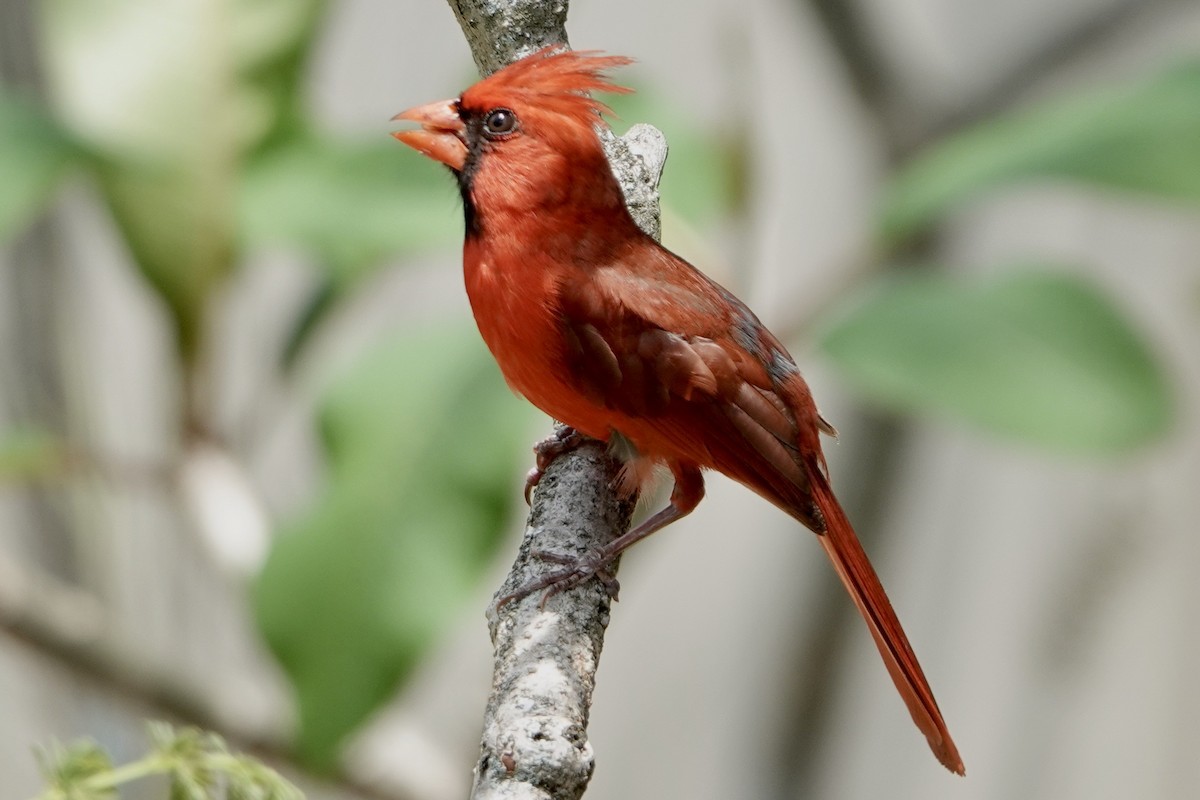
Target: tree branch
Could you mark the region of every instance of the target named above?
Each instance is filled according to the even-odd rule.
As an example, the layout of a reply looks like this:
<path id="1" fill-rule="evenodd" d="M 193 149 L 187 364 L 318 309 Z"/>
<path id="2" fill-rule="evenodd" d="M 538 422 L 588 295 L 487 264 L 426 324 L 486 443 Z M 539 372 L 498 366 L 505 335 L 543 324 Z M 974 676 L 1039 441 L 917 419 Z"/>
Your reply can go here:
<path id="1" fill-rule="evenodd" d="M 592 692 L 610 609 L 608 593 L 596 580 L 553 596 L 542 609 L 540 591 L 488 614 L 495 655 L 492 692 L 486 707 L 480 757 L 476 765 L 472 798 L 579 798 L 587 787 L 595 764 L 586 731 Z M 589 442 L 557 459 L 540 480 L 516 560 L 497 597 L 559 567 L 530 555 L 537 550 L 579 556 L 598 549 L 628 529 L 634 501 L 619 499 L 612 488 L 619 467 L 600 442 Z M 486 75 L 549 44 L 566 44 L 567 0 L 449 0 L 470 46 L 480 74 Z M 650 125 L 636 125 L 622 138 L 601 130 L 605 148 L 632 215 L 639 225 L 657 239 L 660 232 L 657 184 L 668 152 L 664 136 Z"/>
<path id="2" fill-rule="evenodd" d="M 591 697 L 611 604 L 607 590 L 597 581 L 555 595 L 540 609 L 541 591 L 504 607 L 498 614 L 490 613 L 489 626 L 495 651 L 492 689 L 485 711 L 480 757 L 476 765 L 472 798 L 580 798 L 593 771 L 593 753 L 586 735 Z M 508 592 L 556 566 L 531 556 L 534 549 L 573 555 L 601 546 L 628 528 L 633 503 L 619 501 L 609 487 L 617 469 L 602 443 L 592 441 L 553 462 L 540 482 L 517 559 L 498 594 Z"/>
<path id="3" fill-rule="evenodd" d="M 568 5 L 567 0 L 447 0 L 460 24 L 480 74 L 485 77 L 520 58 L 548 45 L 569 45 L 565 28 Z"/>

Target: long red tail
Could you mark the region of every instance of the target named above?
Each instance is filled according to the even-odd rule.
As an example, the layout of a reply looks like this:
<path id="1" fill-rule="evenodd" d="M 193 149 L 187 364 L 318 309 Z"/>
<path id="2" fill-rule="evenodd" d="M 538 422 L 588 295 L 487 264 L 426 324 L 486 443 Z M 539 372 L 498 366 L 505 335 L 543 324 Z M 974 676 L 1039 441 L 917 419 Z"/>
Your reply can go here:
<path id="1" fill-rule="evenodd" d="M 853 529 L 820 469 L 814 466 L 808 469 L 813 497 L 824 517 L 826 531 L 818 539 L 868 625 L 889 672 L 915 723 L 926 737 L 934 754 L 943 765 L 954 773 L 965 776 L 965 769 L 922 670 L 888 598 Z"/>

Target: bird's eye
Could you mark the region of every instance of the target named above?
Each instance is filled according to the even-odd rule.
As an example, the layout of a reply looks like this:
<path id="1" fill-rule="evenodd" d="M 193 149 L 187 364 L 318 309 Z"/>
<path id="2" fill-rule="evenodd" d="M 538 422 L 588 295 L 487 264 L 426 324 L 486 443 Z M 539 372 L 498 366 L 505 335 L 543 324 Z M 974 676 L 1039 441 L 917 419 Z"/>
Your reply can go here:
<path id="1" fill-rule="evenodd" d="M 511 133 L 516 129 L 517 123 L 516 115 L 510 110 L 501 108 L 490 111 L 484 120 L 483 130 L 488 136 L 499 137 Z"/>

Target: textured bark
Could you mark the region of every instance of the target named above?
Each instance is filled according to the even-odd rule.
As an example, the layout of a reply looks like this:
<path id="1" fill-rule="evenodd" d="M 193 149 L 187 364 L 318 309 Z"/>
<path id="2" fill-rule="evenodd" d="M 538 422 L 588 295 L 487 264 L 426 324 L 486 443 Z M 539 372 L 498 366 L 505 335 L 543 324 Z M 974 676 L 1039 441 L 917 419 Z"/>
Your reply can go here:
<path id="1" fill-rule="evenodd" d="M 492 691 L 486 708 L 480 756 L 475 768 L 472 798 L 580 798 L 594 771 L 593 751 L 587 737 L 590 702 L 611 603 L 605 588 L 595 579 L 551 598 L 542 606 L 542 591 L 488 613 L 495 656 Z M 628 529 L 634 503 L 620 500 L 611 488 L 619 466 L 598 442 L 590 442 L 554 461 L 539 484 L 516 561 L 496 597 L 560 566 L 533 556 L 534 550 L 577 556 L 599 548 Z M 566 44 L 566 0 L 449 0 L 467 39 L 481 74 L 486 75 L 548 44 Z M 607 153 L 636 222 L 657 239 L 660 231 L 657 185 L 668 150 L 662 133 L 647 125 L 636 125 L 623 138 L 602 132 Z"/>
<path id="2" fill-rule="evenodd" d="M 510 63 L 543 47 L 554 44 L 569 45 L 565 28 L 568 4 L 565 0 L 448 0 L 460 24 L 480 74 L 485 77 Z"/>
<path id="3" fill-rule="evenodd" d="M 489 624 L 495 649 L 492 690 L 486 707 L 480 757 L 475 769 L 474 798 L 579 798 L 592 775 L 594 760 L 587 729 L 592 692 L 611 604 L 606 589 L 594 580 L 552 597 L 540 608 L 542 591 L 489 614 Z M 546 570 L 559 568 L 530 555 L 533 549 L 576 555 L 601 545 L 627 529 L 632 504 L 618 501 L 608 486 L 616 467 L 600 442 L 590 442 L 553 462 L 539 485 L 516 563 L 498 593 L 506 593 Z"/>

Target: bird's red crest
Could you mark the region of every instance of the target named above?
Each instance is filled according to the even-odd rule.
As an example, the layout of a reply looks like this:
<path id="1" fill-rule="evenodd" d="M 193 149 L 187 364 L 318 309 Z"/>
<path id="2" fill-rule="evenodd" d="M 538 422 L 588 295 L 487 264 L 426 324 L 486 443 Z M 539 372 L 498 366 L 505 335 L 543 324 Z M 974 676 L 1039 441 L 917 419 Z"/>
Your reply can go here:
<path id="1" fill-rule="evenodd" d="M 605 74 L 606 70 L 632 63 L 633 59 L 620 56 L 604 56 L 598 51 L 555 50 L 556 46 L 549 46 L 517 61 L 476 84 L 463 93 L 462 102 L 467 105 L 484 105 L 516 96 L 541 108 L 594 124 L 598 115 L 612 113 L 605 104 L 590 97 L 589 92 L 630 93 L 631 89 L 612 83 Z"/>

